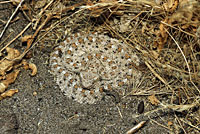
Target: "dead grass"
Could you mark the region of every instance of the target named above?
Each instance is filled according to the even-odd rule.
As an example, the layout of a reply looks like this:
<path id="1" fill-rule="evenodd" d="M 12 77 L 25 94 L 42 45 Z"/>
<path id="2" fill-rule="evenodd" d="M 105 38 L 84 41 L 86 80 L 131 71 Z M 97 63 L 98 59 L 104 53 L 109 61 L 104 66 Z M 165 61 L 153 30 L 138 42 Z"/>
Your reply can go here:
<path id="1" fill-rule="evenodd" d="M 27 47 L 21 56 L 18 60 L 22 60 L 26 53 L 36 45 L 39 43 L 46 44 L 42 42 L 52 42 L 56 43 L 63 38 L 63 34 L 68 34 L 83 30 L 89 30 L 93 29 L 98 32 L 108 34 L 113 37 L 121 39 L 128 44 L 135 52 L 136 50 L 143 62 L 138 69 L 143 72 L 143 78 L 140 84 L 126 95 L 146 95 L 148 96 L 155 95 L 159 101 L 159 108 L 144 114 L 143 116 L 147 116 L 150 114 L 159 110 L 170 109 L 174 111 L 174 119 L 172 125 L 168 126 L 169 130 L 177 132 L 180 127 L 185 133 L 196 132 L 200 131 L 200 116 L 199 112 L 200 94 L 200 3 L 195 0 L 168 0 L 164 1 L 160 0 L 151 1 L 141 0 L 126 0 L 122 1 L 112 0 L 100 0 L 98 3 L 91 0 L 86 0 L 79 2 L 64 0 L 53 0 L 49 2 L 45 0 L 41 2 L 30 1 L 29 3 L 23 3 L 20 9 L 31 23 L 25 28 L 27 28 L 32 24 L 35 31 L 27 41 Z M 187 112 L 185 118 L 176 116 L 176 112 L 183 112 Z M 162 100 L 162 95 L 168 96 L 168 100 Z M 9 46 L 12 42 L 2 48 L 4 49 Z M 44 45 L 39 48 L 46 49 Z M 19 0 L 12 4 L 18 4 Z M 24 34 L 23 32 L 18 35 Z M 65 29 L 66 31 L 60 30 Z"/>

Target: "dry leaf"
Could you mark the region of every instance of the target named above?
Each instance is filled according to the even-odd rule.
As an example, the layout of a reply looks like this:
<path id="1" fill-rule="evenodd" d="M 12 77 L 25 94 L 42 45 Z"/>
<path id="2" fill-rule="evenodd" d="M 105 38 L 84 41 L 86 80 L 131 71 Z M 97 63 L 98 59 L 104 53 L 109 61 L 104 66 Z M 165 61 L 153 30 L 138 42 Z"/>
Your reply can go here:
<path id="1" fill-rule="evenodd" d="M 148 98 L 151 104 L 156 105 L 157 106 L 160 102 L 155 96 L 154 94 L 148 97 Z"/>
<path id="2" fill-rule="evenodd" d="M 169 28 L 167 26 L 162 23 L 159 25 L 159 30 L 160 30 L 157 34 L 157 38 L 153 45 L 155 46 L 156 49 L 157 47 L 157 51 L 160 52 L 163 48 L 166 42 L 167 42 L 168 34 L 167 35 L 166 30 Z M 167 17 L 163 22 L 168 24 L 169 23 L 169 19 Z"/>
<path id="3" fill-rule="evenodd" d="M 3 80 L 2 83 L 6 84 L 10 85 L 9 84 L 13 83 L 16 79 L 20 71 L 21 70 L 14 70 L 14 71 L 6 75 L 6 80 Z"/>
<path id="4" fill-rule="evenodd" d="M 5 58 L 10 60 L 14 59 L 19 56 L 20 56 L 20 52 L 16 49 L 7 47 L 6 50 L 8 54 Z"/>
<path id="5" fill-rule="evenodd" d="M 8 85 L 14 82 L 16 79 L 20 71 L 21 70 L 16 70 L 6 75 L 6 79 L 1 82 L 4 83 L 6 85 Z"/>
<path id="6" fill-rule="evenodd" d="M 10 97 L 14 95 L 14 94 L 18 92 L 18 89 L 11 89 L 5 92 L 0 95 L 1 96 L 0 99 L 1 100 L 6 97 Z"/>
<path id="7" fill-rule="evenodd" d="M 19 91 L 17 90 L 10 90 L 5 92 L 9 85 L 15 81 L 20 71 L 21 70 L 17 70 L 17 68 L 21 67 L 23 64 L 24 68 L 26 66 L 28 66 L 27 69 L 31 69 L 32 71 L 32 76 L 36 75 L 37 71 L 37 69 L 36 65 L 32 64 L 28 64 L 25 60 L 22 60 L 22 62 L 17 62 L 20 61 L 15 59 L 20 56 L 20 52 L 17 50 L 16 49 L 7 47 L 6 50 L 8 54 L 0 61 L 0 81 L 1 79 L 0 86 L 0 91 L 1 95 L 0 96 L 0 100 L 1 100 L 6 97 L 11 96 L 15 93 Z M 29 40 L 32 40 L 31 36 L 26 36 L 21 40 L 23 41 L 27 41 L 28 44 Z M 12 70 L 10 69 L 13 69 L 11 73 L 10 71 L 9 73 L 7 72 Z"/>
<path id="8" fill-rule="evenodd" d="M 33 39 L 33 35 L 27 35 L 21 38 L 21 40 L 22 42 L 26 42 L 27 43 L 27 47 L 26 50 L 29 49 L 32 43 L 34 38 Z"/>
<path id="9" fill-rule="evenodd" d="M 167 125 L 170 126 L 173 124 L 171 121 L 168 121 Z"/>
<path id="10" fill-rule="evenodd" d="M 163 4 L 163 6 L 166 11 L 171 12 L 175 11 L 179 3 L 179 1 L 177 0 L 168 0 L 167 2 Z"/>
<path id="11" fill-rule="evenodd" d="M 32 35 L 27 35 L 21 38 L 22 43 L 23 42 L 28 42 L 28 40 L 32 39 Z"/>
<path id="12" fill-rule="evenodd" d="M 200 13 L 200 3 L 199 5 L 198 1 L 180 0 L 179 5 L 179 7 L 175 13 L 170 17 L 169 24 L 173 24 L 173 25 L 177 24 L 182 26 L 179 26 L 183 29 L 192 28 L 193 32 L 194 31 L 197 29 L 199 21 L 199 17 L 200 16 L 196 15 Z"/>
<path id="13" fill-rule="evenodd" d="M 2 81 L 1 80 L 0 87 L 0 93 L 4 92 L 5 90 L 8 86 L 10 84 L 14 82 L 16 78 L 19 73 L 19 70 L 13 72 L 9 74 L 5 75 L 7 71 L 10 71 L 13 67 L 14 63 L 13 59 L 19 56 L 20 55 L 19 51 L 18 51 L 15 49 L 10 48 L 6 48 L 6 49 L 8 53 L 8 54 L 5 58 L 0 61 L 0 75 L 2 75 L 1 79 L 5 79 Z"/>
<path id="14" fill-rule="evenodd" d="M 1 81 L 0 86 L 0 93 L 4 92 L 5 90 L 8 86 L 9 85 L 15 81 L 20 71 L 21 70 L 16 70 L 12 72 L 8 74 L 7 73 L 5 80 Z"/>
<path id="15" fill-rule="evenodd" d="M 18 50 L 11 48 L 7 47 L 6 50 L 8 53 L 8 55 L 0 61 L 0 75 L 4 76 L 6 73 L 6 72 L 11 70 L 12 69 L 15 62 L 15 61 L 12 60 L 20 56 L 20 54 Z"/>
<path id="16" fill-rule="evenodd" d="M 5 90 L 8 86 L 9 85 L 5 85 L 5 84 L 1 82 L 0 85 L 0 93 L 4 92 Z"/>
<path id="17" fill-rule="evenodd" d="M 169 12 L 169 16 L 166 16 L 164 20 L 161 22 L 164 22 L 160 24 L 159 29 L 160 30 L 158 34 L 157 35 L 156 41 L 154 43 L 159 53 L 162 50 L 167 41 L 168 35 L 166 32 L 169 28 L 165 23 L 172 26 L 178 27 L 183 29 L 186 31 L 190 31 L 194 33 L 197 30 L 199 22 L 199 18 L 198 14 L 200 14 L 200 5 L 198 1 L 194 0 L 190 1 L 191 0 L 167 0 L 163 5 L 166 11 Z M 185 30 L 186 28 L 188 30 Z"/>
<path id="18" fill-rule="evenodd" d="M 37 66 L 35 64 L 31 63 L 29 63 L 29 69 L 33 70 L 32 71 L 31 76 L 35 76 L 37 73 Z"/>

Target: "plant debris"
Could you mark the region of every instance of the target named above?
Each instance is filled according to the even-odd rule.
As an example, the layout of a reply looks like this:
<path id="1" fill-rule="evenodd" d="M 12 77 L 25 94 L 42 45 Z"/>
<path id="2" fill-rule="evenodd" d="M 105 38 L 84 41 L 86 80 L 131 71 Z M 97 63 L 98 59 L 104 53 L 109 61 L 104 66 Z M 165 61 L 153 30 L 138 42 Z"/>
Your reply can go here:
<path id="1" fill-rule="evenodd" d="M 10 73 L 5 76 L 6 78 L 1 81 L 0 86 L 1 84 L 0 89 L 0 93 L 4 92 L 5 90 L 8 86 L 9 85 L 13 83 L 16 79 L 20 71 L 18 70 L 16 70 Z"/>
<path id="2" fill-rule="evenodd" d="M 35 76 L 37 73 L 37 66 L 35 64 L 31 63 L 28 64 L 29 69 L 33 70 L 32 71 L 31 76 Z"/>
<path id="3" fill-rule="evenodd" d="M 161 102 L 155 97 L 155 94 L 152 95 L 148 97 L 148 98 L 151 104 L 156 105 L 157 105 Z"/>
<path id="4" fill-rule="evenodd" d="M 127 130 L 126 134 L 134 134 L 135 133 L 141 128 L 145 125 L 146 121 L 143 121 L 141 122 L 132 128 L 128 131 Z"/>
<path id="5" fill-rule="evenodd" d="M 11 70 L 12 68 L 13 70 L 13 67 L 16 62 L 14 59 L 20 56 L 20 54 L 18 50 L 11 48 L 7 47 L 6 50 L 8 54 L 7 56 L 0 61 L 0 74 L 2 77 L 5 76 L 6 72 Z"/>
<path id="6" fill-rule="evenodd" d="M 1 79 L 0 86 L 0 91 L 1 95 L 0 96 L 0 100 L 1 100 L 7 97 L 10 97 L 19 91 L 17 90 L 11 89 L 7 91 L 6 90 L 10 84 L 14 83 L 17 78 L 18 74 L 19 74 L 20 70 L 19 70 L 22 65 L 24 65 L 24 67 L 27 63 L 28 67 L 32 70 L 31 76 L 35 76 L 37 73 L 37 68 L 35 64 L 31 63 L 28 64 L 25 60 L 19 61 L 18 58 L 19 57 L 21 56 L 20 52 L 16 49 L 8 47 L 6 48 L 7 54 L 5 57 L 4 56 L 0 62 L 0 81 Z"/>
<path id="7" fill-rule="evenodd" d="M 0 100 L 4 99 L 4 98 L 13 96 L 14 94 L 18 92 L 18 89 L 11 89 L 7 91 L 6 91 L 0 95 Z"/>

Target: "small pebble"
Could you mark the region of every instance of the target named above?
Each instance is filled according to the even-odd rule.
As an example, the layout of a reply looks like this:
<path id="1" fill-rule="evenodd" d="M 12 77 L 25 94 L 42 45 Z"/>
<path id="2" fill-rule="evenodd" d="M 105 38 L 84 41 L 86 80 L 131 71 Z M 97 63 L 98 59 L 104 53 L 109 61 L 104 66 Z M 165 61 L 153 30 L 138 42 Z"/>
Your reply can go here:
<path id="1" fill-rule="evenodd" d="M 33 96 L 37 96 L 37 92 L 35 90 L 33 93 Z"/>
<path id="2" fill-rule="evenodd" d="M 141 101 L 138 105 L 138 113 L 141 114 L 144 112 L 144 101 Z"/>

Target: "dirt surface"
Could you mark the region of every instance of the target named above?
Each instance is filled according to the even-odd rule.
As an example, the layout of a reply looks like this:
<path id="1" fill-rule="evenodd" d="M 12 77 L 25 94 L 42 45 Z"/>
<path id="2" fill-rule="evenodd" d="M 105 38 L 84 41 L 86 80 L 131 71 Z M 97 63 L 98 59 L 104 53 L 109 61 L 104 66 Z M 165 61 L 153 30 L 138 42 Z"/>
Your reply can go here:
<path id="1" fill-rule="evenodd" d="M 49 72 L 48 60 L 49 58 L 49 53 L 45 53 L 35 50 L 34 58 L 31 62 L 36 64 L 38 68 L 38 73 L 36 77 L 30 77 L 30 71 L 23 70 L 20 74 L 16 81 L 10 88 L 15 88 L 19 89 L 19 93 L 10 98 L 2 100 L 0 103 L 1 107 L 0 111 L 1 115 L 1 118 L 7 118 L 7 115 L 14 114 L 16 117 L 17 129 L 16 133 L 36 133 L 40 134 L 47 133 L 61 134 L 70 133 L 74 134 L 83 133 L 111 133 L 124 133 L 141 121 L 149 119 L 142 117 L 137 119 L 133 118 L 134 115 L 138 115 L 137 108 L 139 102 L 143 100 L 145 102 L 145 98 L 139 97 L 128 97 L 121 100 L 119 104 L 115 104 L 115 98 L 112 96 L 105 96 L 102 101 L 97 102 L 97 104 L 90 105 L 82 104 L 77 103 L 63 95 L 59 88 L 54 81 L 53 76 Z M 147 122 L 144 128 L 137 133 L 164 133 L 162 134 L 168 133 L 166 129 Z M 161 122 L 165 122 L 165 119 L 162 119 L 155 115 L 156 120 Z M 37 92 L 36 96 L 33 95 L 33 92 Z M 15 129 L 11 127 L 10 129 Z"/>
<path id="2" fill-rule="evenodd" d="M 54 81 L 54 76 L 50 74 L 49 59 L 50 54 L 53 50 L 52 46 L 41 50 L 40 47 L 35 47 L 31 50 L 33 55 L 29 62 L 36 64 L 38 68 L 38 73 L 35 77 L 29 76 L 31 72 L 23 69 L 14 84 L 8 87 L 10 88 L 19 89 L 19 92 L 13 96 L 0 101 L 0 133 L 7 134 L 12 134 L 16 133 L 23 134 L 29 133 L 34 134 L 80 134 L 84 133 L 91 134 L 123 134 L 142 121 L 147 121 L 144 126 L 136 133 L 145 134 L 165 134 L 170 133 L 169 129 L 162 127 L 163 123 L 166 127 L 168 121 L 173 120 L 173 112 L 168 111 L 168 112 L 159 111 L 149 117 L 142 114 L 138 113 L 138 104 L 142 101 L 144 101 L 144 113 L 156 108 L 156 107 L 147 102 L 147 96 L 129 96 L 122 98 L 115 98 L 118 96 L 109 95 L 105 95 L 101 101 L 91 105 L 78 103 L 64 96 Z M 5 43 L 8 42 L 18 34 L 28 23 L 21 11 L 16 15 L 20 17 L 20 19 L 10 25 L 2 39 L 7 37 L 10 32 L 15 31 Z M 12 13 L 15 8 L 10 4 L 0 4 L 0 19 L 6 21 Z M 22 51 L 25 48 L 18 39 L 10 46 Z M 1 23 L 0 30 L 1 32 L 5 24 Z M 25 34 L 30 34 L 32 30 L 28 30 Z M 115 103 L 117 99 L 120 99 L 119 103 Z M 33 95 L 35 91 L 38 95 Z M 165 99 L 166 95 L 162 97 Z M 139 114 L 140 116 L 136 118 Z"/>
<path id="3" fill-rule="evenodd" d="M 38 68 L 38 73 L 36 77 L 31 77 L 27 71 L 22 71 L 16 82 L 10 87 L 19 89 L 19 93 L 10 98 L 2 100 L 0 105 L 1 105 L 0 113 L 3 114 L 2 117 L 7 118 L 6 114 L 15 114 L 18 126 L 17 131 L 19 133 L 36 133 L 40 134 L 47 133 L 61 134 L 70 133 L 74 134 L 83 133 L 111 133 L 124 133 L 141 121 L 144 120 L 148 120 L 148 118 L 140 118 L 136 119 L 131 116 L 137 115 L 137 107 L 138 103 L 143 99 L 146 103 L 145 98 L 139 97 L 128 97 L 122 100 L 121 100 L 119 104 L 115 104 L 115 99 L 111 96 L 105 96 L 105 98 L 97 103 L 92 105 L 80 104 L 73 101 L 64 96 L 54 81 L 52 75 L 48 72 L 49 70 L 48 64 L 46 64 L 48 60 L 48 53 L 42 53 L 40 52 L 35 54 L 34 58 L 33 63 L 37 64 Z M 161 133 L 163 134 L 168 133 L 167 130 L 157 125 L 147 122 L 145 126 L 137 133 L 149 133 Z M 156 120 L 161 122 L 165 122 L 165 119 L 158 118 L 157 116 Z M 34 91 L 38 92 L 36 96 L 32 95 Z"/>

